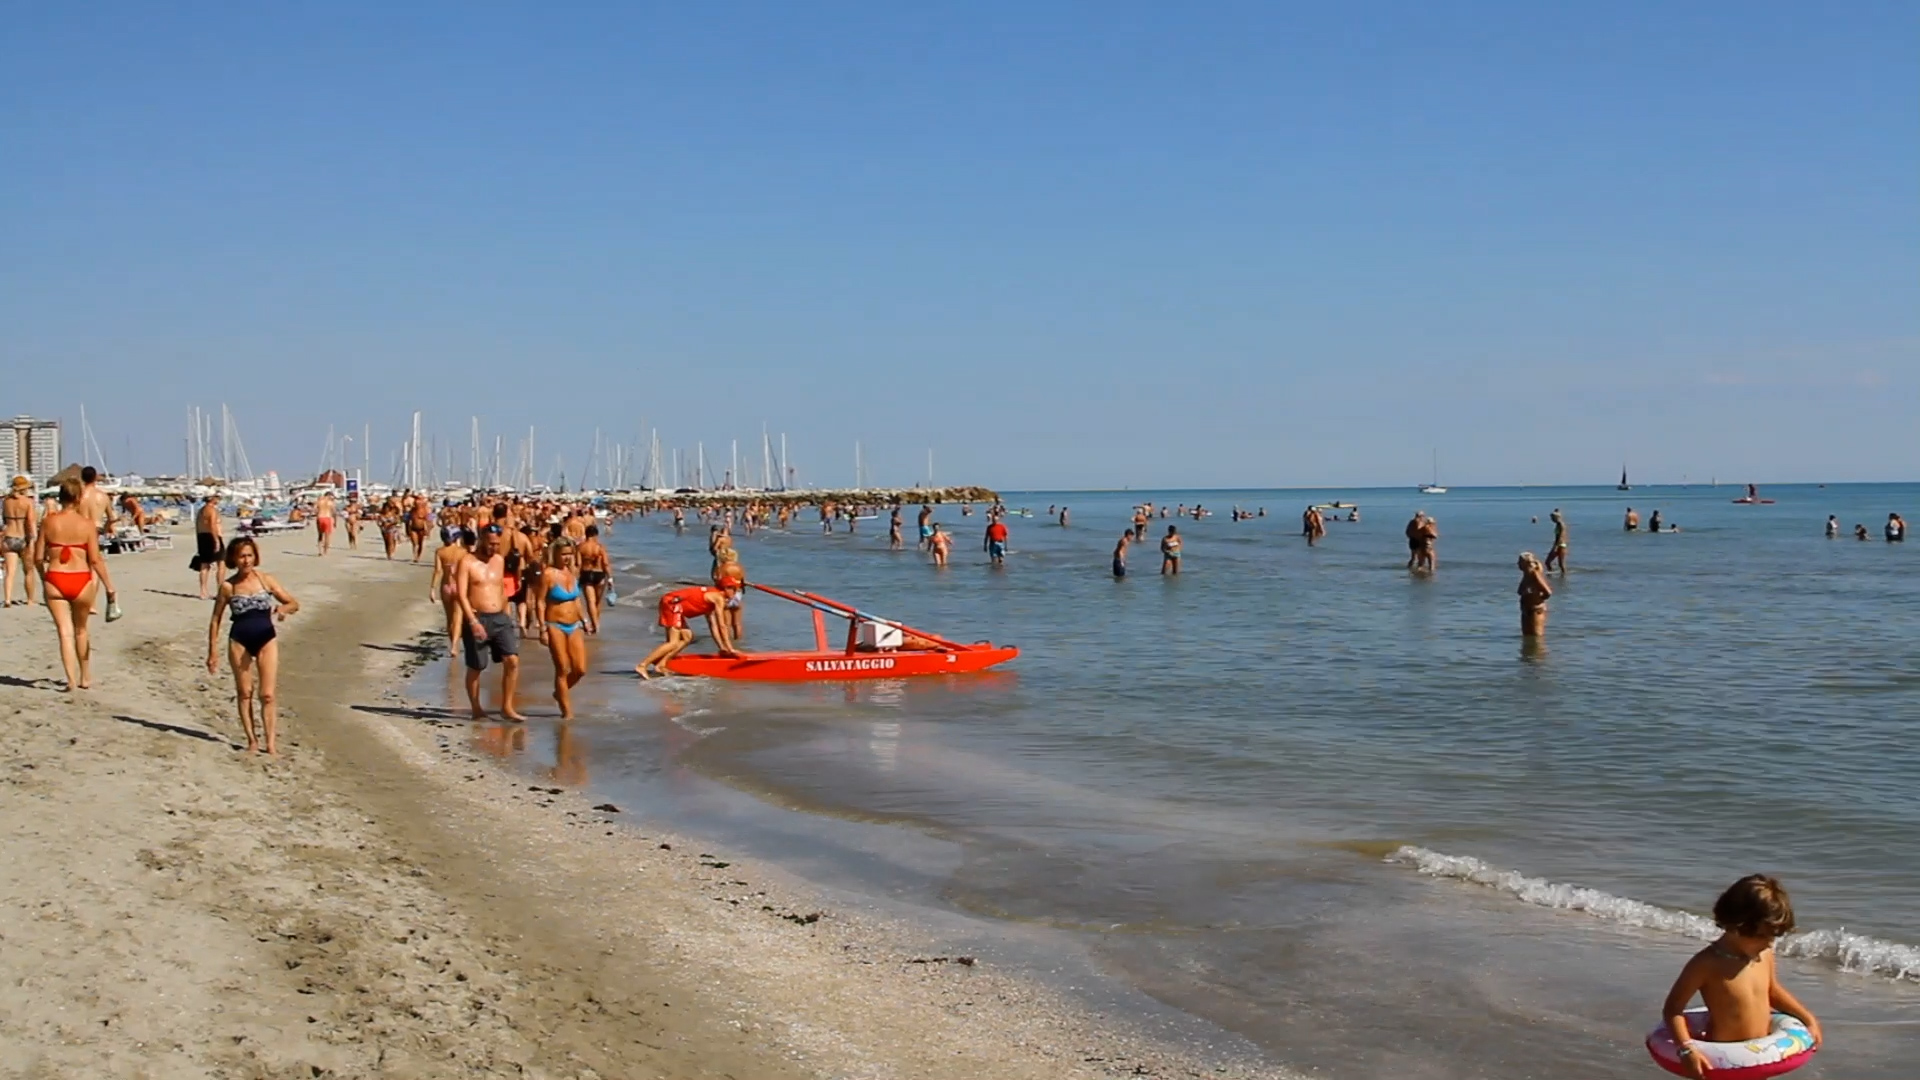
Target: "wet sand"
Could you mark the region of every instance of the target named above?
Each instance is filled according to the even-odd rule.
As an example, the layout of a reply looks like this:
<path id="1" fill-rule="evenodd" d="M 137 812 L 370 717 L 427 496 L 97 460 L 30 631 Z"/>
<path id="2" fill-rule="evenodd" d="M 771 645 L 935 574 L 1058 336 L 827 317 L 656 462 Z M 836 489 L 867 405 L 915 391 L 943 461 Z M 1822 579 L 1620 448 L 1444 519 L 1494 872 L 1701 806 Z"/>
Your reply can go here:
<path id="1" fill-rule="evenodd" d="M 736 1077 L 1253 1077 L 1277 1072 L 1154 1044 L 1023 978 L 936 955 L 915 927 L 834 909 L 804 888 L 590 801 L 558 783 L 538 785 L 482 762 L 465 718 L 405 701 L 398 690 L 405 667 L 445 648 L 430 633 L 441 613 L 426 597 L 427 569 L 339 551 L 315 559 L 310 533 L 265 540 L 265 567 L 302 600 L 304 611 L 282 625 L 281 761 L 242 754 L 228 673 L 204 670 L 206 607 L 179 551 L 115 557 L 110 564 L 129 616 L 109 627 L 95 619 L 95 689 L 63 696 L 52 625 L 42 607 L 0 612 L 0 710 L 11 735 L 0 748 L 0 974 L 0 1075 L 8 1077 Z M 548 706 L 541 663 L 530 663 L 522 686 L 526 707 Z"/>

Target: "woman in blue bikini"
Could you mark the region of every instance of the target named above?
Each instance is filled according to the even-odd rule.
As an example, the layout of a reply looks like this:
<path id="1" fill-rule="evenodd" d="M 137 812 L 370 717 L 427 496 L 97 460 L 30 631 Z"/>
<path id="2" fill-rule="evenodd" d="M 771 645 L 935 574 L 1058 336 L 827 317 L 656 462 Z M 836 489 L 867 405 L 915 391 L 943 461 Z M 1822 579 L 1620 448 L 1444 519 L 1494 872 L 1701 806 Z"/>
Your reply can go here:
<path id="1" fill-rule="evenodd" d="M 550 547 L 538 590 L 529 590 L 529 598 L 540 605 L 540 635 L 549 650 L 554 672 L 554 698 L 560 708 L 562 720 L 573 718 L 570 689 L 583 678 L 586 670 L 586 616 L 583 610 L 578 551 L 571 539 L 561 538 Z"/>

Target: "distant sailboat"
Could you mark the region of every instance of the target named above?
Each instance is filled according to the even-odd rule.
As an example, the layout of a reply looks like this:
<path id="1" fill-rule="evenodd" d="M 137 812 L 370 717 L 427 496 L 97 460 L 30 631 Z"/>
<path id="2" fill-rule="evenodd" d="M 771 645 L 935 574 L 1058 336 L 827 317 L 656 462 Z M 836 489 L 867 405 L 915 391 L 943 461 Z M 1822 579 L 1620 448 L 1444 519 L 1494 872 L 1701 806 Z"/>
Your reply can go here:
<path id="1" fill-rule="evenodd" d="M 1624 464 L 1621 478 L 1617 488 L 1618 491 L 1630 491 L 1631 489 L 1628 481 L 1627 470 Z"/>
<path id="2" fill-rule="evenodd" d="M 1448 489 L 1438 483 L 1437 458 L 1437 448 L 1433 455 L 1433 481 L 1429 484 L 1420 486 L 1419 491 L 1423 494 L 1442 494 L 1447 493 Z"/>

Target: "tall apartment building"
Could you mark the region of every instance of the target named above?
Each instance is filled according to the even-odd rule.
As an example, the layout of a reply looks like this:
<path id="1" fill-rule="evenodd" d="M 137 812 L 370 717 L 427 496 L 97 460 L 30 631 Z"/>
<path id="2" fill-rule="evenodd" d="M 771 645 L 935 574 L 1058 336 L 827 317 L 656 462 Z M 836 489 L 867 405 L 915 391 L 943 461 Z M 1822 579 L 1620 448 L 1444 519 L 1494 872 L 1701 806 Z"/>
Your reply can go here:
<path id="1" fill-rule="evenodd" d="M 38 419 L 22 415 L 9 420 L 0 421 L 0 474 L 4 474 L 3 482 L 15 475 L 26 475 L 37 485 L 45 483 L 61 469 L 61 431 L 59 421 Z"/>

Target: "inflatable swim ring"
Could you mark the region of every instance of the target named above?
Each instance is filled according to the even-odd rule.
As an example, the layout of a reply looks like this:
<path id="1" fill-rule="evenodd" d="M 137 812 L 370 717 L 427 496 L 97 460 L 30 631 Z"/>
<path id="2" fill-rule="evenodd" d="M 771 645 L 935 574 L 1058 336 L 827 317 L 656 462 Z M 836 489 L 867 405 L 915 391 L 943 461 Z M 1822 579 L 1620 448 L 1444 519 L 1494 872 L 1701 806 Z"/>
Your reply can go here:
<path id="1" fill-rule="evenodd" d="M 1811 1034 L 1801 1021 L 1784 1013 L 1774 1013 L 1768 1034 L 1758 1039 L 1744 1042 L 1707 1042 L 1702 1039 L 1708 1028 L 1707 1009 L 1686 1010 L 1684 1015 L 1694 1039 L 1692 1045 L 1709 1067 L 1709 1080 L 1763 1080 L 1797 1069 L 1810 1059 L 1816 1048 Z M 1656 1063 L 1669 1072 L 1691 1078 L 1692 1071 L 1680 1056 L 1668 1026 L 1663 1024 L 1647 1035 L 1646 1046 Z"/>

